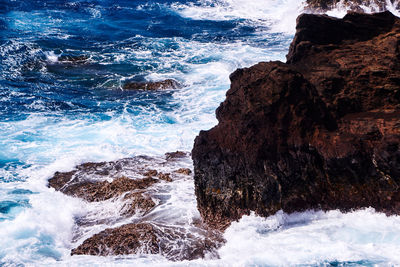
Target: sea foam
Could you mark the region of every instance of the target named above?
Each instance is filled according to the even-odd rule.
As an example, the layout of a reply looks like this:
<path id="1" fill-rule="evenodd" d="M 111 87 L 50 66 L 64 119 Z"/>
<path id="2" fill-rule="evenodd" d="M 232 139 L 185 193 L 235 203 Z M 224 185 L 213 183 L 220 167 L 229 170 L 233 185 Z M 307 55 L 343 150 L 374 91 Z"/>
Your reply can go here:
<path id="1" fill-rule="evenodd" d="M 215 111 L 229 87 L 229 74 L 237 68 L 248 67 L 260 61 L 277 60 L 284 61 L 295 27 L 295 18 L 302 12 L 303 4 L 297 0 L 274 1 L 270 0 L 256 1 L 226 0 L 210 1 L 203 0 L 188 2 L 169 2 L 158 4 L 152 8 L 151 4 L 125 7 L 122 3 L 109 9 L 119 12 L 143 12 L 146 17 L 157 11 L 188 23 L 199 22 L 199 32 L 192 35 L 172 37 L 148 36 L 150 29 L 119 40 L 94 43 L 95 48 L 85 46 L 93 40 L 84 40 L 85 49 L 75 44 L 80 41 L 77 26 L 89 22 L 85 34 L 93 33 L 100 39 L 97 29 L 111 27 L 111 35 L 118 30 L 107 18 L 108 9 L 79 1 L 65 4 L 62 11 L 38 9 L 33 13 L 19 11 L 7 13 L 8 25 L 11 31 L 25 34 L 0 43 L 2 80 L 0 104 L 5 107 L 1 112 L 0 131 L 0 174 L 1 184 L 0 197 L 6 211 L 0 216 L 0 264 L 11 265 L 110 266 L 267 266 L 348 264 L 353 265 L 399 265 L 398 251 L 400 244 L 398 216 L 387 217 L 370 209 L 343 214 L 338 211 L 297 213 L 290 215 L 281 212 L 268 218 L 262 218 L 253 214 L 233 223 L 225 233 L 226 244 L 217 251 L 220 258 L 210 257 L 196 261 L 171 262 L 158 255 L 138 255 L 111 257 L 70 256 L 70 249 L 85 238 L 104 229 L 106 225 L 81 233 L 78 241 L 74 239 L 75 218 L 85 214 L 93 219 L 111 216 L 115 213 L 114 206 L 107 202 L 91 206 L 81 200 L 66 196 L 47 187 L 47 180 L 57 171 L 70 171 L 78 164 L 90 161 L 96 162 L 115 160 L 142 154 L 159 156 L 166 152 L 179 150 L 190 151 L 198 131 L 211 128 L 216 124 Z M 175 223 L 182 218 L 188 222 L 199 217 L 195 200 L 193 179 L 187 179 L 171 185 L 170 191 L 161 193 L 169 197 L 167 201 L 158 207 L 157 219 Z M 146 80 L 158 80 L 173 78 L 185 85 L 181 90 L 158 93 L 121 91 L 121 86 L 125 81 L 138 78 Z M 91 58 L 91 62 L 82 67 L 58 63 L 58 56 L 61 52 L 73 54 L 85 54 Z M 220 27 L 229 27 L 230 36 L 213 35 L 213 24 L 226 21 Z M 343 16 L 346 10 L 340 7 L 329 14 Z M 36 82 L 32 82 L 33 73 L 38 75 Z M 67 26 L 73 27 L 73 32 L 66 31 Z M 84 6 L 82 14 L 75 14 Z M 129 22 L 126 31 L 133 27 Z M 154 20 L 153 27 L 160 23 Z M 389 9 L 396 12 L 392 4 Z"/>

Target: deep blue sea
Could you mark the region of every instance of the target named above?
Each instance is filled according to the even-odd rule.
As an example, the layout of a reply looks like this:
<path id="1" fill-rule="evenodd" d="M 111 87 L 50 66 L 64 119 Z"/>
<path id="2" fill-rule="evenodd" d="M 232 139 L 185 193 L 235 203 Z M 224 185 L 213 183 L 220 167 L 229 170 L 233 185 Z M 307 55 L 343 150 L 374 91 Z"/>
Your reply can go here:
<path id="1" fill-rule="evenodd" d="M 79 241 L 73 240 L 74 217 L 88 209 L 82 201 L 65 196 L 47 187 L 47 180 L 57 171 L 68 171 L 78 164 L 90 161 L 107 161 L 139 155 L 161 156 L 166 152 L 179 150 L 190 151 L 198 131 L 211 128 L 216 124 L 215 111 L 229 87 L 229 74 L 238 68 L 250 66 L 260 61 L 284 60 L 295 29 L 295 19 L 302 11 L 301 0 L 160 0 L 156 1 L 128 0 L 0 0 L 0 266 L 141 266 L 351 266 L 400 266 L 400 217 L 387 217 L 368 209 L 342 215 L 338 210 L 326 213 L 312 211 L 290 215 L 280 213 L 267 219 L 251 215 L 232 225 L 224 235 L 227 242 L 218 252 L 219 256 L 188 262 L 171 262 L 159 255 L 141 255 L 125 257 L 70 256 L 70 251 Z M 157 81 L 171 78 L 185 85 L 181 89 L 149 92 L 123 90 L 122 85 L 129 81 Z M 175 190 L 185 194 L 175 208 L 188 210 L 191 216 L 198 216 L 193 190 L 193 180 L 188 180 Z M 339 15 L 346 11 L 338 10 L 331 14 Z M 82 58 L 73 63 L 67 58 Z"/>

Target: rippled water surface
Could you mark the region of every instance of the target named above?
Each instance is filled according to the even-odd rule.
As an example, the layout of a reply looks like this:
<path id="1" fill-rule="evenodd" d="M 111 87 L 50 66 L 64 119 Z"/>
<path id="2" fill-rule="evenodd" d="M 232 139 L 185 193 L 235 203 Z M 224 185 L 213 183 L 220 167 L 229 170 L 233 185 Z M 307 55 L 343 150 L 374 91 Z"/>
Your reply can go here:
<path id="1" fill-rule="evenodd" d="M 264 219 L 252 215 L 231 226 L 225 234 L 226 244 L 218 251 L 219 257 L 188 262 L 171 262 L 158 255 L 111 257 L 70 256 L 70 251 L 76 244 L 72 242 L 74 218 L 86 209 L 82 200 L 67 197 L 47 187 L 47 180 L 57 171 L 69 171 L 77 164 L 90 161 L 114 160 L 143 154 L 157 156 L 176 150 L 190 151 L 195 137 L 201 129 L 208 129 L 216 124 L 215 111 L 229 87 L 229 74 L 237 68 L 250 66 L 260 61 L 284 60 L 294 32 L 295 19 L 302 9 L 301 0 L 224 0 L 172 1 L 105 0 L 89 1 L 80 0 L 23 1 L 1 0 L 0 8 L 0 265 L 39 265 L 46 264 L 67 266 L 142 265 L 274 266 L 278 265 L 363 266 L 400 264 L 400 218 L 387 217 L 370 210 L 360 211 L 348 214 L 311 212 L 292 215 L 280 214 Z M 182 89 L 152 92 L 122 90 L 122 85 L 129 81 L 155 81 L 172 78 L 184 85 Z M 183 197 L 172 210 L 185 209 L 193 216 L 198 216 L 193 193 L 193 182 L 189 178 L 170 190 L 170 194 Z"/>

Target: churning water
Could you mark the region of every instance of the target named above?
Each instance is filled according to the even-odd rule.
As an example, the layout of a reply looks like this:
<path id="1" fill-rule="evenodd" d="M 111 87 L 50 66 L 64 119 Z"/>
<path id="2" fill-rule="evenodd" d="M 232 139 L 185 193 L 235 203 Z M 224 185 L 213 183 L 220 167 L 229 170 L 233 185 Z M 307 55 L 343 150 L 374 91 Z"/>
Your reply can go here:
<path id="1" fill-rule="evenodd" d="M 78 163 L 114 160 L 143 154 L 158 157 L 166 152 L 179 150 L 190 151 L 195 137 L 200 130 L 210 128 L 216 124 L 215 111 L 229 87 L 229 74 L 237 68 L 250 66 L 260 61 L 284 60 L 294 32 L 296 18 L 303 8 L 300 0 L 151 0 L 72 0 L 28 1 L 0 0 L 0 265 L 21 266 L 59 265 L 64 266 L 144 265 L 159 266 L 286 266 L 291 265 L 348 266 L 400 265 L 400 216 L 387 217 L 370 209 L 344 214 L 337 211 L 325 212 L 310 212 L 288 215 L 281 213 L 263 219 L 252 214 L 233 224 L 225 233 L 226 244 L 218 250 L 219 258 L 211 257 L 195 261 L 171 262 L 159 255 L 142 255 L 117 257 L 70 256 L 70 249 L 77 245 L 72 242 L 74 218 L 88 209 L 83 201 L 66 196 L 47 187 L 47 180 L 57 171 L 69 171 Z M 170 193 L 173 208 L 163 212 L 181 211 L 189 217 L 198 217 L 192 180 L 188 179 L 175 184 Z M 156 92 L 122 90 L 121 85 L 127 81 L 163 80 L 171 77 L 185 86 L 181 89 Z M 342 10 L 337 10 L 330 14 L 342 15 Z M 81 58 L 73 63 L 65 58 Z"/>

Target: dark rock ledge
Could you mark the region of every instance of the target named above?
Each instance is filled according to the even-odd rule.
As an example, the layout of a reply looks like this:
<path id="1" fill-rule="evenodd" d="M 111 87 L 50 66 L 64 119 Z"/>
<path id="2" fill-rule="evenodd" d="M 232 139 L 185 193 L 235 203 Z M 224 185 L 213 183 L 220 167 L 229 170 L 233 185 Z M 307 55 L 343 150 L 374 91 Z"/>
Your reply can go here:
<path id="1" fill-rule="evenodd" d="M 188 161 L 189 153 L 177 151 L 168 153 L 162 158 L 156 158 L 144 156 L 123 159 L 111 162 L 87 163 L 79 165 L 73 170 L 69 172 L 56 172 L 49 182 L 49 186 L 67 195 L 80 198 L 90 203 L 109 201 L 107 205 L 113 205 L 116 212 L 102 216 L 102 210 L 98 210 L 99 214 L 89 214 L 76 218 L 75 235 L 72 241 L 78 245 L 71 251 L 71 255 L 87 254 L 101 256 L 135 254 L 160 254 L 171 260 L 190 260 L 203 257 L 207 254 L 217 257 L 216 249 L 224 242 L 220 232 L 210 229 L 198 219 L 191 224 L 179 221 L 160 221 L 156 219 L 159 212 L 156 209 L 158 205 L 162 205 L 162 201 L 159 197 L 160 192 L 167 192 L 170 183 L 189 178 L 192 172 L 182 161 Z M 100 225 L 110 225 L 105 229 L 82 241 L 83 234 Z M 120 225 L 129 218 L 133 222 Z M 156 214 L 152 214 L 154 210 Z"/>
<path id="2" fill-rule="evenodd" d="M 208 224 L 223 230 L 231 222 L 252 211 L 262 216 L 269 216 L 280 210 L 291 212 L 313 209 L 338 209 L 346 211 L 370 206 L 388 214 L 400 214 L 400 28 L 400 19 L 387 12 L 371 15 L 350 13 L 340 20 L 323 15 L 300 15 L 297 21 L 297 32 L 291 45 L 286 64 L 281 62 L 260 63 L 250 68 L 239 69 L 230 76 L 231 87 L 216 113 L 219 124 L 209 131 L 201 131 L 195 142 L 192 154 L 195 176 L 195 187 L 199 210 L 203 218 Z"/>
<path id="3" fill-rule="evenodd" d="M 122 88 L 125 90 L 143 90 L 152 91 L 157 90 L 178 89 L 182 87 L 180 83 L 173 79 L 165 79 L 167 80 L 159 81 L 139 82 L 131 81 L 124 84 Z"/>

